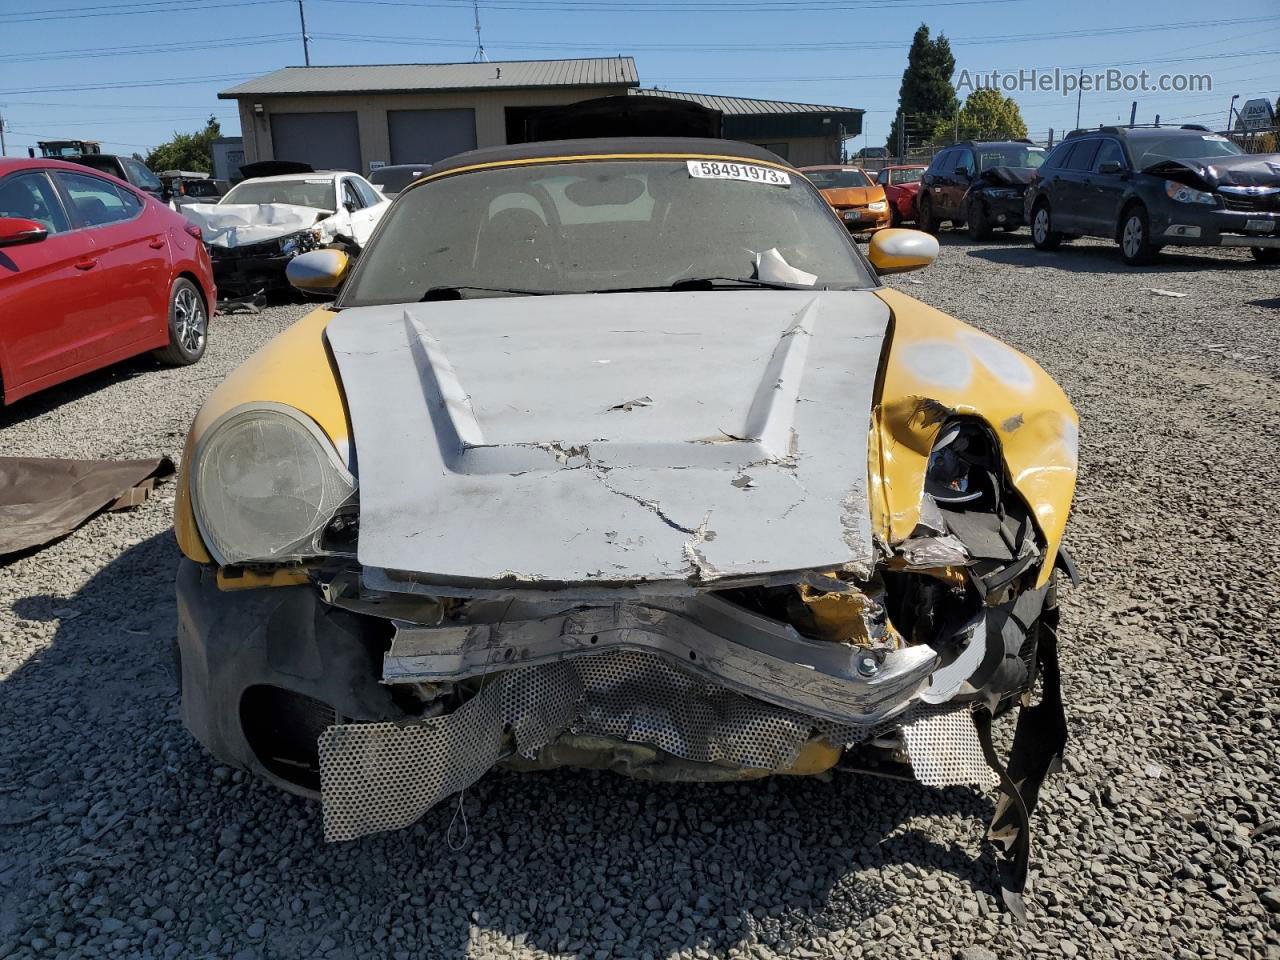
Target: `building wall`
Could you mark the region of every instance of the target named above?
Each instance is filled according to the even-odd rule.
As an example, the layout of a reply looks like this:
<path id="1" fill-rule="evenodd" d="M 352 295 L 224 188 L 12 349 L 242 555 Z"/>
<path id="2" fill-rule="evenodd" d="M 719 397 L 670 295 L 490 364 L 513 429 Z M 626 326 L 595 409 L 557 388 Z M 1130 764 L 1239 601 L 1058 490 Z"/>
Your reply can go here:
<path id="1" fill-rule="evenodd" d="M 481 148 L 506 144 L 506 107 L 563 105 L 590 98 L 625 94 L 626 86 L 613 87 L 564 87 L 541 90 L 472 91 L 443 93 L 287 96 L 259 96 L 240 99 L 239 106 L 246 162 L 275 159 L 271 139 L 270 115 L 274 113 L 319 112 L 356 112 L 361 154 L 361 172 L 368 172 L 370 162 L 390 162 L 390 150 L 387 111 L 405 109 L 471 108 L 475 111 L 477 146 Z M 260 116 L 254 112 L 254 104 L 262 104 L 263 112 Z"/>
<path id="2" fill-rule="evenodd" d="M 841 159 L 840 140 L 836 137 L 788 138 L 764 139 L 748 141 L 779 153 L 793 165 L 798 166 L 838 163 Z M 784 146 L 786 150 L 780 150 L 778 146 Z"/>

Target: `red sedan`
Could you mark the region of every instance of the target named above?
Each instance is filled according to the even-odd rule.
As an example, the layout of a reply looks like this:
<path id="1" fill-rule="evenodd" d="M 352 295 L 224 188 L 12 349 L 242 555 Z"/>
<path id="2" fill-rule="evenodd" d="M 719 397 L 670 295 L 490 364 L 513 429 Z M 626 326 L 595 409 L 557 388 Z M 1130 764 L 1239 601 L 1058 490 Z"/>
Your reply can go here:
<path id="1" fill-rule="evenodd" d="M 135 355 L 153 350 L 160 361 L 178 366 L 196 362 L 204 354 L 210 311 L 217 298 L 210 263 L 198 229 L 181 216 L 115 177 L 57 160 L 0 158 L 0 396 L 4 403 Z"/>
<path id="2" fill-rule="evenodd" d="M 892 214 L 893 225 L 897 226 L 903 221 L 916 221 L 917 217 L 915 205 L 923 174 L 927 165 L 894 165 L 883 168 L 877 176 L 877 183 L 883 186 Z"/>

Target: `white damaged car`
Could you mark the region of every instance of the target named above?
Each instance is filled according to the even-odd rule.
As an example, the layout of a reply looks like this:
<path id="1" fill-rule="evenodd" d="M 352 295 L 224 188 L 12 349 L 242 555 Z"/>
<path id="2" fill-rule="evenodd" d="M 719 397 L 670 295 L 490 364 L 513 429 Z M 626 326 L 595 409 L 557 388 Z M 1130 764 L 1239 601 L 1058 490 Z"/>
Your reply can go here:
<path id="1" fill-rule="evenodd" d="M 363 247 L 391 202 L 365 179 L 354 173 L 307 171 L 283 175 L 255 177 L 241 182 L 216 203 L 185 205 L 181 212 L 200 228 L 211 256 L 218 292 L 229 298 L 240 298 L 287 287 L 284 268 L 299 253 L 330 246 L 355 256 Z"/>

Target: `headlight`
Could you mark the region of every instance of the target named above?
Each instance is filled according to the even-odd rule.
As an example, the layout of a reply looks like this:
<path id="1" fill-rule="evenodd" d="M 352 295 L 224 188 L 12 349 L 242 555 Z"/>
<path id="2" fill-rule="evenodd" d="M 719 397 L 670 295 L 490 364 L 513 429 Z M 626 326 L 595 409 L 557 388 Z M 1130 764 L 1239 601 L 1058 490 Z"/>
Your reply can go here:
<path id="1" fill-rule="evenodd" d="M 1215 196 L 1211 193 L 1196 190 L 1186 185 L 1173 181 L 1165 181 L 1166 194 L 1172 199 L 1178 202 L 1215 205 Z"/>
<path id="2" fill-rule="evenodd" d="M 987 196 L 999 199 L 1012 199 L 1018 197 L 1018 190 L 1011 188 L 994 188 L 986 191 Z"/>
<path id="3" fill-rule="evenodd" d="M 868 209 L 874 212 L 883 212 L 886 208 L 886 201 L 874 201 L 868 204 Z"/>
<path id="4" fill-rule="evenodd" d="M 322 552 L 319 540 L 327 524 L 354 493 L 357 484 L 319 428 L 301 412 L 280 404 L 265 403 L 237 408 L 215 423 L 197 445 L 189 480 L 196 521 L 214 559 L 224 565 L 250 561 L 275 562 L 313 557 Z"/>

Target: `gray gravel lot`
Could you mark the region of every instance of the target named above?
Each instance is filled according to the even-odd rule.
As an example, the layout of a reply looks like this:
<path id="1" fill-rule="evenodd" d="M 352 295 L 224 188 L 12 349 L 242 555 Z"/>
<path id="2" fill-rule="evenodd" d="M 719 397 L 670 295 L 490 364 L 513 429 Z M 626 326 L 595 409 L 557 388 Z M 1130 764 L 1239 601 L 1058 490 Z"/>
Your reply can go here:
<path id="1" fill-rule="evenodd" d="M 460 852 L 445 843 L 455 805 L 434 811 L 413 830 L 325 846 L 317 807 L 220 768 L 181 729 L 170 663 L 176 550 L 170 529 L 173 487 L 134 512 L 102 516 L 50 549 L 0 567 L 0 957 L 655 957 L 1280 957 L 1280 694 L 1277 690 L 1280 530 L 1279 274 L 1235 252 L 1174 254 L 1152 269 L 1123 267 L 1113 245 L 1083 241 L 1040 255 L 1022 233 L 982 246 L 945 234 L 939 263 L 893 284 L 1000 337 L 1038 359 L 1065 387 L 1082 414 L 1082 482 L 1068 537 L 1087 582 L 1065 599 L 1063 649 L 1071 740 L 1066 773 L 1050 780 L 1037 815 L 1029 923 L 1020 929 L 994 908 L 992 852 L 981 838 L 992 795 L 844 776 L 728 785 L 650 785 L 599 773 L 492 774 L 464 796 L 470 839 Z M 165 371 L 142 359 L 39 396 L 0 413 L 0 450 L 6 453 L 125 457 L 177 454 L 194 410 L 222 376 L 306 307 L 215 319 L 209 356 L 195 368 Z"/>

